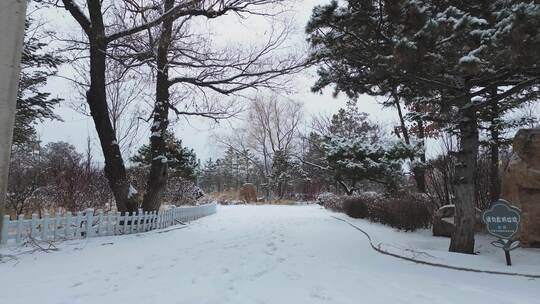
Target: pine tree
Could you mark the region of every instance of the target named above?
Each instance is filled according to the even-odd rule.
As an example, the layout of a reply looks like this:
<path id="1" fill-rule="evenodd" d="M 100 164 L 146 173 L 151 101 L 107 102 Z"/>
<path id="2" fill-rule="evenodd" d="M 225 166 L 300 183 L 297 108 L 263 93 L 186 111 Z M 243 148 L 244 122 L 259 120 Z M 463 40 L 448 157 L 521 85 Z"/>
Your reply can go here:
<path id="1" fill-rule="evenodd" d="M 475 191 L 475 176 L 479 142 L 478 115 L 483 108 L 520 93 L 539 84 L 540 67 L 536 64 L 540 59 L 538 51 L 540 44 L 540 5 L 523 1 L 389 1 L 347 1 L 341 6 L 335 1 L 328 5 L 316 7 L 307 28 L 312 50 L 312 59 L 324 63 L 318 70 L 319 78 L 314 87 L 316 91 L 333 84 L 337 92 L 343 92 L 354 98 L 364 94 L 387 96 L 408 90 L 418 95 L 405 100 L 413 103 L 406 106 L 424 106 L 421 110 L 434 111 L 425 116 L 436 118 L 457 134 L 460 142 L 460 150 L 455 153 L 457 159 L 455 187 L 456 191 L 456 230 L 452 237 L 450 251 L 474 253 Z"/>
<path id="2" fill-rule="evenodd" d="M 196 171 L 198 167 L 198 164 L 195 152 L 191 149 L 183 146 L 182 141 L 176 138 L 173 133 L 166 132 L 165 139 L 166 149 L 166 153 L 163 157 L 162 160 L 167 162 L 170 169 L 169 175 L 172 177 L 181 177 L 192 181 L 196 180 Z M 140 166 L 149 166 L 152 161 L 151 145 L 143 145 L 138 151 L 136 155 L 131 158 L 131 161 Z"/>
<path id="3" fill-rule="evenodd" d="M 26 32 L 23 47 L 23 52 L 21 62 L 21 74 L 17 102 L 14 133 L 13 140 L 13 145 L 19 145 L 31 140 L 36 135 L 35 124 L 46 119 L 61 120 L 53 111 L 54 107 L 63 99 L 60 98 L 52 98 L 50 93 L 43 91 L 43 87 L 47 83 L 48 79 L 56 74 L 58 65 L 62 63 L 61 57 L 45 49 L 48 44 L 42 41 L 43 35 L 41 31 L 41 27 L 32 28 L 33 20 L 27 17 L 26 26 Z"/>

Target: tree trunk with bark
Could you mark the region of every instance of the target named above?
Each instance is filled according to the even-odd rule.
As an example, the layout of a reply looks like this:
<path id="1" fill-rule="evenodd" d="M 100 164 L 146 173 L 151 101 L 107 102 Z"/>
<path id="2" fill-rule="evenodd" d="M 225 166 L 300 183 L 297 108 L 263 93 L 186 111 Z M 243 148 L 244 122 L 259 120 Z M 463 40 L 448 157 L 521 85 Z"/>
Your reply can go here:
<path id="1" fill-rule="evenodd" d="M 8 183 L 9 167 L 15 117 L 18 88 L 20 73 L 20 66 L 25 25 L 25 21 L 26 1 L 15 1 L 11 0 L 2 2 L 2 8 L 0 11 L 0 28 L 4 31 L 0 48 L 0 235 L 2 235 L 3 222 L 6 194 Z"/>
<path id="2" fill-rule="evenodd" d="M 167 185 L 168 169 L 168 161 L 166 157 L 166 141 L 165 136 L 169 123 L 168 117 L 169 111 L 169 89 L 170 85 L 168 75 L 168 53 L 172 34 L 173 22 L 173 18 L 166 18 L 162 25 L 162 32 L 160 38 L 157 52 L 156 67 L 157 71 L 156 86 L 156 100 L 153 112 L 153 124 L 151 128 L 152 133 L 150 140 L 152 160 L 150 172 L 147 183 L 146 191 L 143 202 L 143 209 L 146 211 L 156 211 L 160 209 L 162 195 Z M 164 6 L 164 12 L 168 11 L 174 6 L 174 0 L 166 0 Z"/>
<path id="3" fill-rule="evenodd" d="M 449 251 L 454 252 L 473 254 L 475 242 L 474 236 L 475 220 L 475 176 L 479 143 L 479 139 L 477 117 L 475 108 L 470 105 L 470 99 L 459 108 L 459 120 L 458 124 L 460 143 L 460 149 L 457 153 L 456 175 L 455 178 L 455 194 L 456 198 L 455 207 L 456 212 L 455 217 L 455 230 L 452 236 Z"/>
<path id="4" fill-rule="evenodd" d="M 422 166 L 415 165 L 415 160 L 416 160 L 414 155 L 410 155 L 409 158 L 411 162 L 411 168 L 415 181 L 418 191 L 422 193 L 426 193 L 425 170 Z M 394 100 L 395 106 L 398 112 L 400 123 L 401 132 L 405 142 L 409 147 L 410 143 L 410 138 L 409 134 L 402 111 L 399 97 L 395 91 L 392 93 L 392 97 Z M 421 160 L 425 164 L 425 155 Z M 423 141 L 423 135 L 422 138 Z"/>
<path id="5" fill-rule="evenodd" d="M 490 150 L 490 201 L 492 202 L 498 200 L 500 196 L 501 188 L 499 170 L 499 160 L 500 136 L 499 127 L 497 124 L 497 120 L 501 114 L 498 103 L 494 102 L 491 106 L 491 120 L 490 131 L 491 135 Z M 498 90 L 495 88 L 493 94 L 496 95 Z"/>
<path id="6" fill-rule="evenodd" d="M 112 125 L 108 109 L 106 90 L 106 61 L 107 43 L 104 26 L 102 9 L 100 0 L 87 0 L 87 6 L 90 19 L 86 17 L 78 6 L 71 0 L 63 0 L 64 6 L 78 23 L 84 31 L 88 39 L 90 46 L 89 50 L 90 54 L 90 86 L 86 94 L 87 100 L 100 142 L 105 160 L 105 174 L 115 199 L 118 211 L 123 212 L 132 212 L 137 210 L 137 203 L 134 197 L 130 197 L 130 186 L 123 160 L 116 138 L 116 134 Z"/>
<path id="7" fill-rule="evenodd" d="M 492 202 L 498 200 L 500 196 L 501 189 L 499 171 L 499 131 L 496 129 L 492 129 L 491 136 L 492 142 L 490 146 L 490 155 L 491 153 L 490 162 L 490 201 Z"/>
<path id="8" fill-rule="evenodd" d="M 417 173 L 415 173 L 415 178 L 417 175 L 418 179 L 416 181 L 419 192 L 423 193 L 427 193 L 426 179 L 425 174 L 426 176 L 426 170 L 425 166 L 426 162 L 425 146 L 424 148 L 425 132 L 424 124 L 421 118 L 417 120 L 418 130 L 418 137 L 422 142 L 422 146 L 423 150 L 420 156 L 420 160 L 421 164 L 420 166 L 415 166 L 415 170 L 417 170 Z"/>

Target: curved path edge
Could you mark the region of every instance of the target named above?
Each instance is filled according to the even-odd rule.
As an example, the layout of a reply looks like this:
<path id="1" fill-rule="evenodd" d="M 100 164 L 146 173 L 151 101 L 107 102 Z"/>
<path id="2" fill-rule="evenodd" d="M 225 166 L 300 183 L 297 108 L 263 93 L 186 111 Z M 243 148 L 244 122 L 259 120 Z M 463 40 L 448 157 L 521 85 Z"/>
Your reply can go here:
<path id="1" fill-rule="evenodd" d="M 381 254 L 391 256 L 400 259 L 416 263 L 436 267 L 462 271 L 491 274 L 497 275 L 516 276 L 524 277 L 529 278 L 539 279 L 540 275 L 517 273 L 511 272 L 493 271 L 462 267 L 443 264 L 424 261 L 415 259 L 405 256 L 390 252 L 382 249 L 374 245 L 371 236 L 365 231 L 359 227 L 350 222 L 345 219 L 340 218 L 335 216 L 330 216 L 335 219 L 343 222 L 349 225 L 359 231 L 363 233 L 367 238 L 369 242 L 372 249 Z"/>

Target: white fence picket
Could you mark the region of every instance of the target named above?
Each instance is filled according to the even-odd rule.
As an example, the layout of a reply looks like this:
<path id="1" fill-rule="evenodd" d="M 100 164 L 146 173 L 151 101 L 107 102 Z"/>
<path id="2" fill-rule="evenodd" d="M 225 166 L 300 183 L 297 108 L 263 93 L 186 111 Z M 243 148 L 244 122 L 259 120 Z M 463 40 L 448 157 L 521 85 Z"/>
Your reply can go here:
<path id="1" fill-rule="evenodd" d="M 113 212 L 109 211 L 107 214 L 107 218 L 106 233 L 107 236 L 114 235 L 114 223 L 113 225 L 114 220 L 114 216 Z"/>
<path id="2" fill-rule="evenodd" d="M 61 220 L 60 213 L 58 212 L 56 212 L 55 219 L 54 218 L 53 233 L 53 238 L 51 239 L 55 240 L 58 239 L 60 234 L 59 235 L 59 230 L 61 230 Z"/>
<path id="3" fill-rule="evenodd" d="M 37 214 L 32 214 L 31 223 L 31 236 L 32 238 L 36 238 L 38 233 L 37 227 L 38 223 L 38 218 Z"/>
<path id="4" fill-rule="evenodd" d="M 20 244 L 22 241 L 23 236 L 25 227 L 24 226 L 24 215 L 19 215 L 18 218 L 17 222 L 16 235 L 16 244 Z M 6 243 L 8 237 L 6 237 Z"/>
<path id="5" fill-rule="evenodd" d="M 94 210 L 92 209 L 87 209 L 86 212 L 86 229 L 85 233 L 86 237 L 92 237 L 94 236 L 93 225 L 93 216 Z"/>
<path id="6" fill-rule="evenodd" d="M 98 222 L 96 226 L 97 226 L 97 235 L 99 236 L 103 236 L 104 234 L 104 211 L 101 209 L 100 209 L 97 211 L 98 215 Z"/>
<path id="7" fill-rule="evenodd" d="M 8 240 L 9 232 L 10 216 L 8 215 L 4 215 L 2 229 L 2 234 L 0 237 L 0 243 L 2 244 L 6 244 Z"/>
<path id="8" fill-rule="evenodd" d="M 23 215 L 19 215 L 15 220 L 11 220 L 7 214 L 4 218 L 2 233 L 0 237 L 0 244 L 7 244 L 11 238 L 15 244 L 21 244 L 26 237 L 39 238 L 44 241 L 67 239 L 74 239 L 90 237 L 115 235 L 146 232 L 157 229 L 162 229 L 186 221 L 191 221 L 212 214 L 216 212 L 216 203 L 206 205 L 187 207 L 180 207 L 172 206 L 165 210 L 160 211 L 144 212 L 140 209 L 136 212 L 129 213 L 111 212 L 105 213 L 100 208 L 94 216 L 94 209 L 85 209 L 85 214 L 79 210 L 75 216 L 70 212 L 66 212 L 63 217 L 60 212 L 56 212 L 55 216 L 51 218 L 46 212 L 40 220 L 37 214 L 32 214 L 31 219 L 25 219 Z"/>
<path id="9" fill-rule="evenodd" d="M 49 235 L 48 237 L 50 222 L 50 215 L 47 213 L 45 213 L 43 218 L 41 221 L 41 240 L 46 241 L 48 241 Z"/>
<path id="10" fill-rule="evenodd" d="M 64 229 L 64 234 L 66 239 L 72 239 L 73 237 L 72 230 L 73 232 L 72 225 L 72 213 L 68 211 L 66 214 L 66 219 Z"/>
<path id="11" fill-rule="evenodd" d="M 82 229 L 82 222 L 83 214 L 80 210 L 77 214 L 75 225 L 75 239 L 81 238 L 82 234 L 81 227 Z"/>
<path id="12" fill-rule="evenodd" d="M 135 229 L 134 221 L 135 219 L 135 212 L 131 212 L 130 216 L 129 216 L 128 220 L 129 230 L 128 228 L 129 234 L 130 234 L 134 233 Z"/>

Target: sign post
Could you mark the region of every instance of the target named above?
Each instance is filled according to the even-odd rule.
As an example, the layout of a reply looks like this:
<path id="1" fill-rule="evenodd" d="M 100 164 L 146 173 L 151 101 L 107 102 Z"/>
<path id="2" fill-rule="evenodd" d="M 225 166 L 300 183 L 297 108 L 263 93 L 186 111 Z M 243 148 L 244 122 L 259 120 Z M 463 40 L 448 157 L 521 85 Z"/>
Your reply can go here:
<path id="1" fill-rule="evenodd" d="M 511 266 L 511 262 L 510 251 L 517 248 L 519 246 L 519 242 L 512 239 L 519 231 L 521 218 L 521 210 L 518 208 L 512 205 L 507 201 L 502 199 L 499 199 L 491 204 L 491 207 L 483 213 L 483 220 L 486 225 L 487 231 L 492 235 L 499 239 L 490 243 L 494 246 L 504 249 L 507 266 Z"/>

